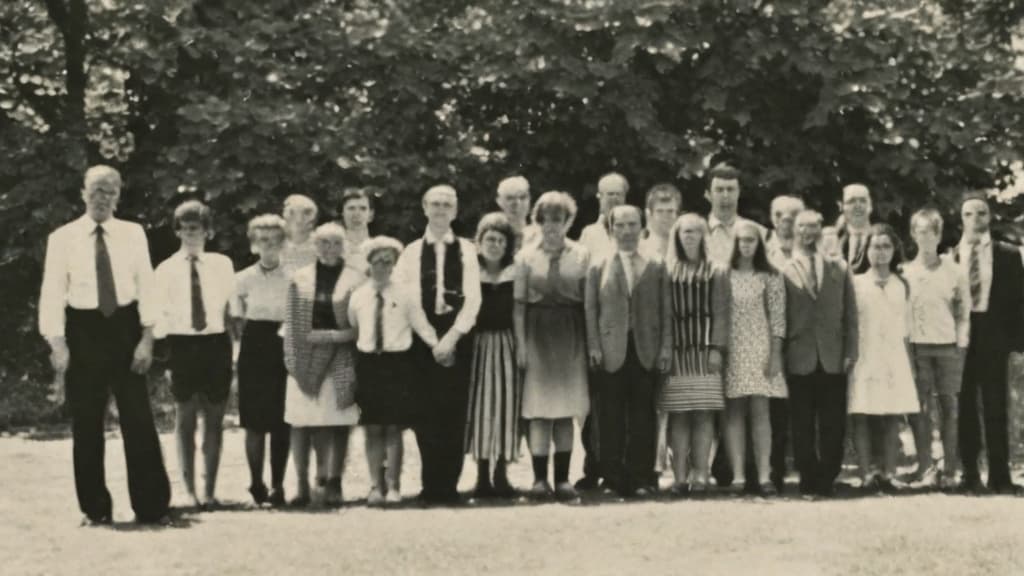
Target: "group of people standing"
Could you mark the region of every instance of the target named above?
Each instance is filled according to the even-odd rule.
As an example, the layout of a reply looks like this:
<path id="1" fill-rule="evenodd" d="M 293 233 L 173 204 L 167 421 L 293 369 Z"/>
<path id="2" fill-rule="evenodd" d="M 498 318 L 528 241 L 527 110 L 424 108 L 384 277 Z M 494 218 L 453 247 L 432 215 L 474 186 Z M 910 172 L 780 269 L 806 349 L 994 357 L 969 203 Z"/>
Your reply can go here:
<path id="1" fill-rule="evenodd" d="M 292 505 L 340 501 L 349 430 L 364 425 L 373 505 L 401 503 L 402 431 L 413 429 L 422 461 L 422 501 L 452 504 L 467 452 L 478 462 L 476 497 L 515 496 L 506 471 L 526 437 L 535 477 L 530 495 L 573 500 L 580 490 L 598 488 L 625 496 L 651 495 L 670 454 L 676 496 L 706 493 L 712 482 L 772 497 L 783 489 L 789 440 L 804 496 L 829 496 L 840 470 L 849 418 L 862 488 L 895 491 L 899 422 L 910 414 L 918 449 L 917 484 L 981 492 L 979 390 L 988 456 L 988 490 L 1015 494 L 1009 471 L 1006 366 L 1009 352 L 1024 350 L 1024 268 L 1017 250 L 991 239 L 986 196 L 967 195 L 961 206 L 964 236 L 947 257 L 938 253 L 943 217 L 930 207 L 914 213 L 910 226 L 918 256 L 904 263 L 900 239 L 888 225 L 870 225 L 871 193 L 859 183 L 843 188 L 843 220 L 831 229 L 796 196 L 779 196 L 772 203 L 772 231 L 737 214 L 741 173 L 725 163 L 708 172 L 709 217 L 682 211 L 682 195 L 671 183 L 651 187 L 643 209 L 627 204 L 628 182 L 620 173 L 606 174 L 596 185 L 601 214 L 576 241 L 567 238 L 578 208 L 567 192 L 544 192 L 531 207 L 530 185 L 521 175 L 503 180 L 497 188 L 498 211 L 481 217 L 473 241 L 453 234 L 458 195 L 448 184 L 431 187 L 422 198 L 427 230 L 407 246 L 388 236 L 371 237 L 372 198 L 362 190 L 348 190 L 341 201 L 342 222 L 317 225 L 318 206 L 304 195 L 287 197 L 282 215 L 263 214 L 249 222 L 248 235 L 258 261 L 236 274 L 228 257 L 204 250 L 213 230 L 212 213 L 201 201 L 187 201 L 176 208 L 172 222 L 182 248 L 152 271 L 142 227 L 113 217 L 122 183 L 115 169 L 97 165 L 86 172 L 83 190 L 86 214 L 54 232 L 49 239 L 39 310 L 39 330 L 51 345 L 53 365 L 65 378 L 73 423 L 75 478 L 80 507 L 90 523 L 109 523 L 112 509 L 103 474 L 103 417 L 110 392 L 116 397 L 125 446 L 132 505 L 140 522 L 157 521 L 167 513 L 170 492 L 144 382 L 156 339 L 166 339 L 176 415 L 178 458 L 188 499 L 197 506 L 214 506 L 224 410 L 232 378 L 232 339 L 241 340 L 237 366 L 239 412 L 251 474 L 250 493 L 258 504 L 285 505 L 284 475 L 290 453 L 298 481 Z M 585 476 L 573 485 L 568 476 L 577 423 L 582 426 Z M 195 488 L 196 427 L 202 416 L 205 480 L 201 494 Z M 933 419 L 941 432 L 944 467 L 936 471 L 931 452 Z M 270 486 L 262 478 L 269 436 Z"/>

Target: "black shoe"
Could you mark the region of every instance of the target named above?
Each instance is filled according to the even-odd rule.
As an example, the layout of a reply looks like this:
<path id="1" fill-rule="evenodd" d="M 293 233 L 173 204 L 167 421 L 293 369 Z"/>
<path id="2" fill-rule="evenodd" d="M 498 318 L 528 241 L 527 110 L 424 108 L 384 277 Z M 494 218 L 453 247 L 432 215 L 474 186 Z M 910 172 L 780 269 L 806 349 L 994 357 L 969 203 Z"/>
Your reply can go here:
<path id="1" fill-rule="evenodd" d="M 288 503 L 289 507 L 296 508 L 305 508 L 309 506 L 311 502 L 311 497 L 307 494 L 305 495 L 301 495 L 294 498 Z"/>
<path id="2" fill-rule="evenodd" d="M 493 487 L 493 493 L 494 497 L 505 499 L 517 497 L 517 493 L 514 487 L 509 483 L 507 479 L 499 479 L 494 482 Z"/>
<path id="3" fill-rule="evenodd" d="M 818 488 L 816 495 L 822 498 L 834 498 L 836 495 L 836 489 L 834 485 L 830 483 L 831 484 L 824 485 Z"/>
<path id="4" fill-rule="evenodd" d="M 962 493 L 974 495 L 986 495 L 989 491 L 982 483 L 978 475 L 963 474 L 962 481 L 958 491 Z"/>
<path id="5" fill-rule="evenodd" d="M 93 527 L 108 526 L 112 525 L 112 517 L 108 512 L 108 514 L 97 516 L 90 516 L 88 515 L 84 516 L 80 524 L 81 527 Z"/>
<path id="6" fill-rule="evenodd" d="M 998 495 L 1004 495 L 1017 496 L 1024 495 L 1024 488 L 1011 482 L 1004 483 L 1000 483 L 989 487 L 991 493 Z"/>
<path id="7" fill-rule="evenodd" d="M 575 483 L 574 488 L 577 490 L 592 490 L 597 489 L 600 483 L 600 478 L 596 476 L 584 476 Z"/>
<path id="8" fill-rule="evenodd" d="M 475 488 L 472 494 L 474 499 L 492 498 L 496 496 L 496 491 L 494 486 L 488 482 L 489 483 L 478 483 Z"/>
<path id="9" fill-rule="evenodd" d="M 760 497 L 767 498 L 772 498 L 778 496 L 778 491 L 775 484 L 771 482 L 766 482 L 759 485 L 758 492 Z"/>
<path id="10" fill-rule="evenodd" d="M 267 487 L 262 483 L 258 485 L 253 485 L 248 488 L 248 490 L 252 497 L 254 502 L 258 505 L 261 505 L 267 502 L 269 498 Z"/>
<path id="11" fill-rule="evenodd" d="M 282 488 L 274 488 L 269 494 L 267 500 L 271 506 L 276 508 L 285 506 L 286 502 L 284 492 Z"/>

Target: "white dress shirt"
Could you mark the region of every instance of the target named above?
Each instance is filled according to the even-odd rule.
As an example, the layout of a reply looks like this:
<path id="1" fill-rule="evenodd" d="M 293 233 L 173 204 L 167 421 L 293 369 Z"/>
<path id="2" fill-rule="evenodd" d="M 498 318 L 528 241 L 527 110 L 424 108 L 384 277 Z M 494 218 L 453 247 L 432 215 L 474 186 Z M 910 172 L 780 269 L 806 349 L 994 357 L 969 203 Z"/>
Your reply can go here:
<path id="1" fill-rule="evenodd" d="M 631 252 L 619 251 L 619 257 L 625 273 L 628 293 L 632 294 L 638 278 L 641 277 L 646 267 L 647 261 L 637 252 Z"/>
<path id="2" fill-rule="evenodd" d="M 598 262 L 614 253 L 615 247 L 613 240 L 609 234 L 605 215 L 600 215 L 595 223 L 588 225 L 582 231 L 578 242 L 589 252 L 592 262 Z"/>
<path id="3" fill-rule="evenodd" d="M 422 252 L 425 245 L 435 249 L 437 273 L 436 295 L 441 302 L 427 303 L 421 302 L 422 297 L 413 299 L 418 303 L 427 306 L 434 306 L 436 311 L 441 306 L 448 307 L 443 301 L 444 283 L 444 269 L 447 245 L 458 240 L 460 244 L 462 263 L 462 282 L 463 304 L 453 324 L 453 328 L 463 335 L 467 334 L 474 326 L 481 304 L 480 270 L 476 247 L 471 241 L 455 237 L 450 229 L 442 238 L 436 239 L 428 228 L 423 238 L 413 241 L 403 251 L 395 267 L 394 281 L 404 288 L 419 292 L 421 277 L 420 272 Z"/>
<path id="4" fill-rule="evenodd" d="M 418 294 L 407 288 L 398 288 L 391 282 L 382 291 L 384 308 L 382 318 L 384 352 L 400 352 L 408 350 L 412 345 L 412 331 L 415 330 L 422 340 L 428 343 L 436 342 L 438 338 L 435 330 L 428 320 L 422 308 L 417 305 Z M 354 291 L 349 302 L 348 314 L 349 322 L 357 331 L 356 347 L 360 352 L 371 353 L 376 352 L 376 306 L 377 286 L 370 280 Z"/>
<path id="5" fill-rule="evenodd" d="M 713 214 L 708 216 L 709 234 L 706 243 L 710 260 L 724 267 L 730 267 L 734 246 L 734 229 L 740 222 L 753 222 L 737 215 L 731 225 L 727 225 Z M 763 240 L 766 234 L 766 228 L 755 222 Z"/>
<path id="6" fill-rule="evenodd" d="M 235 276 L 232 261 L 222 254 L 204 252 L 199 254 L 196 262 L 207 325 L 202 331 L 196 331 L 192 325 L 192 311 L 191 263 L 185 250 L 180 250 L 158 265 L 155 274 L 156 285 L 155 294 L 159 310 L 154 328 L 154 337 L 162 338 L 168 335 L 196 335 L 217 334 L 225 332 L 225 316 L 229 302 L 235 291 Z"/>
<path id="7" fill-rule="evenodd" d="M 809 276 L 811 261 L 811 256 L 802 250 L 794 249 L 790 258 L 798 266 L 802 273 L 807 274 L 806 281 L 811 281 Z M 814 287 L 816 292 L 820 292 L 824 273 L 824 257 L 816 251 L 813 255 L 813 263 L 816 283 Z"/>
<path id="8" fill-rule="evenodd" d="M 972 312 L 984 312 L 988 311 L 989 298 L 993 274 L 993 250 L 990 232 L 986 233 L 979 237 L 978 250 L 981 287 L 977 301 L 972 302 Z M 970 261 L 972 249 L 972 244 L 962 238 L 957 248 L 959 253 L 959 264 L 968 280 L 968 287 L 970 276 Z"/>
<path id="9" fill-rule="evenodd" d="M 648 258 L 663 259 L 667 251 L 671 238 L 666 237 L 662 237 L 648 230 L 643 238 L 639 241 L 639 252 Z"/>
<path id="10" fill-rule="evenodd" d="M 65 308 L 69 306 L 76 309 L 99 309 L 96 274 L 95 231 L 97 224 L 88 214 L 83 216 L 58 228 L 48 238 L 38 315 L 40 334 L 45 338 L 63 337 L 65 333 Z M 104 239 L 110 259 L 118 305 L 125 306 L 137 301 L 141 325 L 152 326 L 155 320 L 155 310 L 153 300 L 153 274 L 146 235 L 139 224 L 111 218 L 103 223 Z"/>

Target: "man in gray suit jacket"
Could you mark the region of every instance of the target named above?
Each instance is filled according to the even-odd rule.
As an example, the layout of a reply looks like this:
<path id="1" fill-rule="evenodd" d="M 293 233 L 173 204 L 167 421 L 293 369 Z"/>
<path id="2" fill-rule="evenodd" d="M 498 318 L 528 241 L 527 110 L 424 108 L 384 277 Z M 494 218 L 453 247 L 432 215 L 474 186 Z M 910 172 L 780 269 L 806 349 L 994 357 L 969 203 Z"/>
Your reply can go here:
<path id="1" fill-rule="evenodd" d="M 622 205 L 609 212 L 609 220 L 618 250 L 598 259 L 588 270 L 585 298 L 590 365 L 598 376 L 600 402 L 600 459 L 606 484 L 624 496 L 645 496 L 653 491 L 650 473 L 654 466 L 656 445 L 655 391 L 658 372 L 667 372 L 670 366 L 672 339 L 668 317 L 670 309 L 668 277 L 663 262 L 658 258 L 640 253 L 637 248 L 641 229 L 641 214 L 637 207 Z"/>
<path id="2" fill-rule="evenodd" d="M 833 484 L 841 469 L 846 418 L 847 374 L 857 357 L 857 315 L 851 275 L 845 262 L 824 257 L 816 251 L 821 234 L 822 218 L 817 211 L 805 210 L 798 214 L 796 222 L 798 247 L 784 269 L 787 292 L 787 335 L 785 349 L 786 371 L 788 375 L 794 456 L 800 476 L 801 494 L 829 496 L 833 494 Z"/>

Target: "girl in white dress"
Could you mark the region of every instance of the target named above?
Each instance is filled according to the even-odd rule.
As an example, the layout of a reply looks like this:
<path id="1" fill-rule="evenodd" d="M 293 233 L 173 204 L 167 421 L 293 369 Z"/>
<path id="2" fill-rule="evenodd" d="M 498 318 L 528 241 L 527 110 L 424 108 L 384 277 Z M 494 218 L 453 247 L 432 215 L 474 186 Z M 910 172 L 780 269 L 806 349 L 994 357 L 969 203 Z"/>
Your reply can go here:
<path id="1" fill-rule="evenodd" d="M 872 227 L 867 246 L 866 268 L 853 281 L 858 314 L 859 356 L 849 378 L 848 411 L 852 416 L 853 434 L 863 488 L 892 491 L 899 449 L 898 428 L 903 414 L 918 413 L 919 405 L 909 354 L 910 308 L 908 302 L 908 284 L 897 271 L 902 258 L 899 239 L 889 225 L 879 224 Z M 880 461 L 872 460 L 872 435 L 879 438 L 882 455 Z M 879 474 L 871 476 L 871 464 L 878 464 Z"/>

